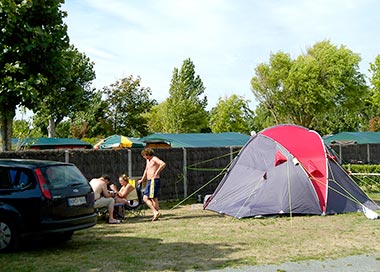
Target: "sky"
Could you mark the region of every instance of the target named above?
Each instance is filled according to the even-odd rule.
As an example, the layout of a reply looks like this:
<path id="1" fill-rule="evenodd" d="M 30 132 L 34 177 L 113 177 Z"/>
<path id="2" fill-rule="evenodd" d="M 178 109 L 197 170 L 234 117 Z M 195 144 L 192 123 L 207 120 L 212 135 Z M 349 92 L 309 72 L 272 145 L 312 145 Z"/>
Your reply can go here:
<path id="1" fill-rule="evenodd" d="M 257 103 L 250 88 L 250 81 L 257 66 L 262 63 L 268 63 L 270 54 L 281 51 L 290 54 L 293 59 L 305 53 L 308 48 L 321 41 L 326 40 L 337 46 L 343 45 L 361 56 L 360 70 L 368 75 L 369 62 L 374 62 L 376 56 L 380 54 L 380 37 L 378 27 L 380 23 L 380 1 L 376 0 L 106 0 L 67 0 L 61 9 L 67 11 L 68 15 L 65 19 L 71 43 L 95 63 L 96 78 L 93 83 L 94 88 L 100 89 L 128 76 L 141 77 L 141 86 L 151 88 L 152 98 L 162 103 L 169 95 L 169 89 L 174 68 L 180 69 L 185 59 L 190 58 L 195 66 L 195 72 L 203 81 L 208 102 L 208 109 L 216 106 L 219 98 L 225 99 L 234 93 L 250 101 L 253 110 Z"/>

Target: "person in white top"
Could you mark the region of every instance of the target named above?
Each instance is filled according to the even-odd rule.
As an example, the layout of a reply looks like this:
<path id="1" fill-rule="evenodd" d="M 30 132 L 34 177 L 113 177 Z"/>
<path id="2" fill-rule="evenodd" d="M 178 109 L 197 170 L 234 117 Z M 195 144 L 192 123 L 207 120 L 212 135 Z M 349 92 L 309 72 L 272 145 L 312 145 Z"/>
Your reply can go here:
<path id="1" fill-rule="evenodd" d="M 94 208 L 107 207 L 109 215 L 109 223 L 112 224 L 119 224 L 120 222 L 119 220 L 115 219 L 113 215 L 114 213 L 114 206 L 115 202 L 114 198 L 116 193 L 108 191 L 107 185 L 110 183 L 110 177 L 107 175 L 103 175 L 99 178 L 95 178 L 90 181 L 90 184 L 94 192 L 95 197 L 95 201 Z"/>

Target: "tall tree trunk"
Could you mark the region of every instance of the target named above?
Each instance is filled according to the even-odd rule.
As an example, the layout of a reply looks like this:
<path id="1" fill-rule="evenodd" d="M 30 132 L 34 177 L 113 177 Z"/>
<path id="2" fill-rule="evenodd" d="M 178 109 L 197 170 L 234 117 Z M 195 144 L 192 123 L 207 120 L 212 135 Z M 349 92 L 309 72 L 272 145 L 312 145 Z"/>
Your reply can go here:
<path id="1" fill-rule="evenodd" d="M 56 131 L 55 122 L 53 118 L 51 116 L 48 121 L 49 122 L 48 129 L 48 138 L 55 138 L 56 136 Z"/>
<path id="2" fill-rule="evenodd" d="M 6 151 L 10 151 L 12 147 L 12 134 L 13 120 L 15 116 L 15 108 L 11 109 L 7 109 L 6 107 L 2 107 L 0 110 L 0 152 Z"/>

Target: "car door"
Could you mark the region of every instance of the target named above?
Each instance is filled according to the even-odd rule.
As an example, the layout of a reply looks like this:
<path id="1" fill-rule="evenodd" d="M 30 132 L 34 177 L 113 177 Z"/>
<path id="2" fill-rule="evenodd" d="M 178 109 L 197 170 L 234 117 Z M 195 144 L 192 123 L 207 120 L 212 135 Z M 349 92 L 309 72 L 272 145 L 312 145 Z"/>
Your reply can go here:
<path id="1" fill-rule="evenodd" d="M 0 201 L 4 208 L 16 215 L 17 215 L 22 226 L 28 225 L 27 228 L 33 229 L 37 227 L 39 223 L 39 218 L 41 210 L 41 195 L 32 171 L 31 169 L 0 166 Z"/>

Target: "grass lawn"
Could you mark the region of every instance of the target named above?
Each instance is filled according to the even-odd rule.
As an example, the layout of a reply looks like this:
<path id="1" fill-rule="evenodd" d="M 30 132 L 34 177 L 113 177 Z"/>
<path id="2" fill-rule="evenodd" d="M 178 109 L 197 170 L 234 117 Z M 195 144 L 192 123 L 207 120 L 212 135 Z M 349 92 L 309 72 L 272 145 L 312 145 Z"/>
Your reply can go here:
<path id="1" fill-rule="evenodd" d="M 125 222 L 119 225 L 111 225 L 100 219 L 95 227 L 75 233 L 71 241 L 58 244 L 48 241 L 28 243 L 19 252 L 0 255 L 0 271 L 93 271 L 177 271 L 194 270 L 203 271 L 244 265 L 271 264 L 309 259 L 321 259 L 342 257 L 359 254 L 380 254 L 380 220 L 369 220 L 361 213 L 327 216 L 313 216 L 283 217 L 260 219 L 247 219 L 239 220 L 212 212 L 203 210 L 200 204 L 184 205 L 172 210 L 168 203 L 163 207 L 160 221 L 150 222 L 151 213 L 147 210 L 144 217 L 129 217 Z"/>

